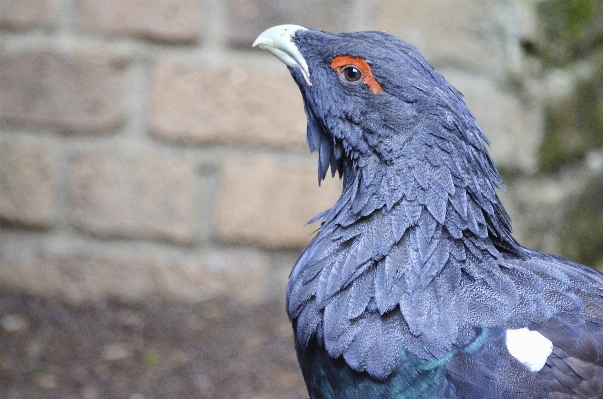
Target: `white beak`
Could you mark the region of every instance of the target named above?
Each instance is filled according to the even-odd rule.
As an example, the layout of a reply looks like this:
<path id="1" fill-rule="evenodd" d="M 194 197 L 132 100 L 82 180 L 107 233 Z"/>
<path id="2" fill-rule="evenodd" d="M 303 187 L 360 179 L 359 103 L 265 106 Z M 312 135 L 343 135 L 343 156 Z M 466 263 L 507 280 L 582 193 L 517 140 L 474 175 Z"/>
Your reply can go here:
<path id="1" fill-rule="evenodd" d="M 291 40 L 295 35 L 298 30 L 307 30 L 306 28 L 296 25 L 279 25 L 268 29 L 261 33 L 253 43 L 253 47 L 257 46 L 270 52 L 289 67 L 299 67 L 308 85 L 312 87 L 308 66 L 304 58 L 295 44 Z"/>

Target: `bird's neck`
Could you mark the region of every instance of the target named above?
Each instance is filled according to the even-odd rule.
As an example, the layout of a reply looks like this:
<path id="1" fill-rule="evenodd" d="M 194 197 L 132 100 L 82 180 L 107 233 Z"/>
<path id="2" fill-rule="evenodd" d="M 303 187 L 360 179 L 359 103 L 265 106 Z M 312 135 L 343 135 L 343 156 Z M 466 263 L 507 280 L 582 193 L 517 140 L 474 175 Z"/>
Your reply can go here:
<path id="1" fill-rule="evenodd" d="M 390 222 L 404 228 L 415 226 L 430 230 L 440 226 L 453 238 L 460 239 L 469 235 L 488 241 L 506 251 L 517 252 L 519 245 L 512 236 L 510 220 L 492 186 L 481 187 L 480 183 L 487 180 L 482 176 L 468 176 L 464 184 L 444 167 L 435 167 L 426 162 L 409 165 L 394 163 L 384 163 L 375 158 L 360 163 L 348 161 L 344 163 L 342 195 L 336 204 L 324 214 L 324 227 L 335 224 L 348 225 L 359 220 L 373 217 L 377 212 L 386 215 Z"/>

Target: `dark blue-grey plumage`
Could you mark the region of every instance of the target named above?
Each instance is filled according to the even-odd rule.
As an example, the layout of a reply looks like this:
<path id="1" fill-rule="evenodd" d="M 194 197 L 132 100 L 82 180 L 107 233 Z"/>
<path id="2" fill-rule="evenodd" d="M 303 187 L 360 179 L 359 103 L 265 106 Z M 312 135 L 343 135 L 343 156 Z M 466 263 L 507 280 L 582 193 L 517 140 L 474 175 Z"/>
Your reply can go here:
<path id="1" fill-rule="evenodd" d="M 566 260 L 525 249 L 512 238 L 510 220 L 495 191 L 503 183 L 485 147 L 486 138 L 462 100 L 462 96 L 431 67 L 413 46 L 382 32 L 331 33 L 298 29 L 290 39 L 308 65 L 311 87 L 302 67 L 290 65 L 291 74 L 300 88 L 308 121 L 307 139 L 311 150 L 319 151 L 318 178 L 323 180 L 329 168 L 344 177 L 343 193 L 335 205 L 315 219 L 323 221 L 318 234 L 300 256 L 292 272 L 287 290 L 287 309 L 294 326 L 299 361 L 312 398 L 550 398 L 603 398 L 603 278 L 599 273 Z M 532 371 L 510 354 L 505 345 L 506 330 L 526 327 L 538 331 L 553 343 L 553 351 L 542 370 Z M 365 59 L 383 90 L 376 93 L 366 84 L 343 81 L 330 64 L 340 55 Z"/>

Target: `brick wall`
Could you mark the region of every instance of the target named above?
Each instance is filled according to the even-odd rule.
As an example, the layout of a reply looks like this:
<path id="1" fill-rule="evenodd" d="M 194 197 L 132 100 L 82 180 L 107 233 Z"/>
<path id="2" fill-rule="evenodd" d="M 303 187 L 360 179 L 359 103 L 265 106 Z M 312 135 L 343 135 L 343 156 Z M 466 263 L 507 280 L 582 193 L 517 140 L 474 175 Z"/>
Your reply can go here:
<path id="1" fill-rule="evenodd" d="M 335 0 L 298 2 L 289 0 L 0 0 L 0 284 L 18 289 L 80 301 L 114 296 L 134 301 L 157 295 L 176 300 L 195 300 L 224 295 L 252 303 L 282 296 L 286 278 L 300 249 L 307 243 L 317 225 L 304 227 L 306 221 L 335 202 L 341 186 L 337 179 L 328 179 L 318 188 L 315 154 L 310 155 L 305 143 L 305 120 L 300 95 L 284 66 L 267 54 L 249 47 L 255 37 L 267 27 L 287 22 L 333 31 L 368 29 L 386 30 L 417 45 L 434 65 L 460 89 L 492 142 L 492 153 L 498 165 L 528 177 L 534 168 L 541 127 L 539 102 L 504 89 L 506 77 L 524 65 L 518 42 L 535 31 L 532 12 L 523 2 L 468 0 Z"/>

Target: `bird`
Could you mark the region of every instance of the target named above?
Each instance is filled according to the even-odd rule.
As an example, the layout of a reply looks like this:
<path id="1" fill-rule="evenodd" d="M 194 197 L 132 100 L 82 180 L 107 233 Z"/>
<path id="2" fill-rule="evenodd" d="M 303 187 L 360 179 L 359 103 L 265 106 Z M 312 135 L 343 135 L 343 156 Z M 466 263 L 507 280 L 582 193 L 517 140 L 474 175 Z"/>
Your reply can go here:
<path id="1" fill-rule="evenodd" d="M 332 33 L 291 25 L 279 25 L 263 31 L 252 44 L 273 54 L 286 65 L 300 90 L 307 119 L 307 142 L 311 151 L 318 151 L 318 183 L 330 172 L 343 180 L 341 196 L 332 207 L 312 219 L 321 225 L 294 265 L 286 289 L 286 308 L 293 327 L 294 346 L 309 395 L 312 399 L 351 398 L 531 399 L 558 398 L 603 398 L 603 275 L 592 268 L 522 246 L 512 235 L 511 221 L 496 192 L 504 184 L 487 150 L 488 141 L 458 91 L 426 61 L 417 48 L 396 37 L 380 31 Z"/>

